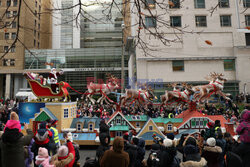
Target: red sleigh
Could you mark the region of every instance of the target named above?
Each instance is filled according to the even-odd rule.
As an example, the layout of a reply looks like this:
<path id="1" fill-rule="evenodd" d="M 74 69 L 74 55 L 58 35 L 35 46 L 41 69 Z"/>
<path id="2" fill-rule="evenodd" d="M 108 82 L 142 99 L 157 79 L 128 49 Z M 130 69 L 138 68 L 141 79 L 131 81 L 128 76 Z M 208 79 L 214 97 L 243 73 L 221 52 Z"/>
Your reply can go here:
<path id="1" fill-rule="evenodd" d="M 32 78 L 33 77 L 28 74 L 29 73 L 25 73 L 26 78 L 31 88 L 33 93 L 38 99 L 38 100 L 43 101 L 45 98 L 49 100 L 57 99 L 62 100 L 64 99 L 66 101 L 70 100 L 70 97 L 67 89 L 69 86 L 69 84 L 65 82 L 62 81 L 58 83 L 59 91 L 58 93 L 54 93 L 49 86 L 45 86 L 40 83 Z"/>

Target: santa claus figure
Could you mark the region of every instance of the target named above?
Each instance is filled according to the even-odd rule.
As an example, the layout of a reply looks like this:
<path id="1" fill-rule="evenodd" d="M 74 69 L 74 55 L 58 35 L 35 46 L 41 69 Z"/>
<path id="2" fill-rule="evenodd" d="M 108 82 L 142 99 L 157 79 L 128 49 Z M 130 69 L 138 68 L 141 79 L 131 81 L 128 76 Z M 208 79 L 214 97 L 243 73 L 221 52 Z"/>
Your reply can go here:
<path id="1" fill-rule="evenodd" d="M 63 74 L 63 70 L 60 70 L 58 73 L 55 68 L 52 68 L 50 74 L 49 73 L 49 78 L 51 86 L 52 91 L 55 93 L 57 93 L 57 90 L 56 90 L 58 86 L 57 83 L 58 82 L 57 79 L 59 76 Z"/>

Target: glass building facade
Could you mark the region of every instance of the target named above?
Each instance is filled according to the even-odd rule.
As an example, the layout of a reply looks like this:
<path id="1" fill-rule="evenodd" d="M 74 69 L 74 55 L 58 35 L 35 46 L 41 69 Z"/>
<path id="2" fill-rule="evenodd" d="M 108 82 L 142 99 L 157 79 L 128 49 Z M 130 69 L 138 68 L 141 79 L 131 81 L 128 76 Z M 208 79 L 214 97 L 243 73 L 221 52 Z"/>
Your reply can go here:
<path id="1" fill-rule="evenodd" d="M 123 32 L 121 26 L 123 22 L 122 16 L 118 9 L 113 9 L 109 19 L 107 17 L 103 6 L 97 4 L 84 8 L 84 12 L 80 22 L 80 48 L 72 48 L 73 38 L 73 29 L 71 24 L 61 24 L 61 49 L 31 50 L 34 55 L 33 55 L 26 51 L 25 58 L 25 68 L 30 70 L 35 69 L 50 69 L 50 66 L 45 65 L 45 63 L 53 63 L 53 67 L 65 70 L 64 75 L 59 79 L 67 82 L 75 89 L 82 92 L 86 90 L 87 86 L 87 81 L 90 77 L 94 77 L 96 82 L 101 80 L 105 82 L 107 73 L 110 73 L 121 79 L 121 66 L 123 50 Z M 125 51 L 124 62 L 125 78 L 128 78 L 128 57 Z M 62 19 L 65 17 L 73 17 L 62 12 Z M 72 0 L 66 0 L 67 4 L 64 8 L 71 4 Z M 77 93 L 71 91 L 71 95 L 77 95 Z M 48 74 L 44 74 L 46 78 Z"/>

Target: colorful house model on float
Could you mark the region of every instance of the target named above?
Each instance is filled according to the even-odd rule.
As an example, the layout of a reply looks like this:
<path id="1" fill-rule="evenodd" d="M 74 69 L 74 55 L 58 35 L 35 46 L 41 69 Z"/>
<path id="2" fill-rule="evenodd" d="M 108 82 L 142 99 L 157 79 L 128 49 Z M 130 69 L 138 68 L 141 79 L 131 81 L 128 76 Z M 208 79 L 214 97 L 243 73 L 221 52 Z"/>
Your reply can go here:
<path id="1" fill-rule="evenodd" d="M 157 136 L 164 139 L 166 134 L 170 133 L 174 133 L 176 139 L 180 138 L 182 134 L 186 133 L 190 134 L 194 134 L 199 132 L 207 127 L 207 122 L 215 122 L 215 120 L 220 120 L 221 124 L 222 130 L 229 132 L 232 134 L 234 133 L 233 124 L 227 122 L 222 115 L 206 115 L 194 110 L 191 111 L 187 110 L 178 115 L 177 118 L 164 118 L 160 117 L 156 118 L 151 118 L 145 115 L 130 115 L 124 116 L 120 111 L 116 111 L 108 120 L 107 123 L 110 127 L 111 140 L 117 136 L 121 136 L 125 133 L 133 130 L 136 134 L 134 135 L 145 140 L 147 145 L 153 144 L 153 135 Z M 99 145 L 99 125 L 102 118 L 94 117 L 88 117 L 76 118 L 77 113 L 77 109 L 76 102 L 69 102 L 65 103 L 46 103 L 44 108 L 40 108 L 40 113 L 36 114 L 34 118 L 30 119 L 30 123 L 29 125 L 35 132 L 38 128 L 40 123 L 49 119 L 53 120 L 57 120 L 57 128 L 59 132 L 59 139 L 63 141 L 63 132 L 72 132 L 73 136 L 73 140 L 80 145 Z"/>
<path id="2" fill-rule="evenodd" d="M 220 120 L 221 128 L 223 132 L 228 131 L 228 124 L 229 124 L 225 118 L 224 119 L 223 115 L 207 115 L 199 112 L 195 110 L 188 110 L 184 111 L 176 117 L 178 118 L 182 118 L 183 120 L 183 122 L 177 126 L 178 131 L 178 135 L 174 136 L 177 138 L 180 138 L 182 134 L 194 134 L 206 129 L 207 127 L 207 123 L 210 122 L 215 122 L 215 120 Z"/>

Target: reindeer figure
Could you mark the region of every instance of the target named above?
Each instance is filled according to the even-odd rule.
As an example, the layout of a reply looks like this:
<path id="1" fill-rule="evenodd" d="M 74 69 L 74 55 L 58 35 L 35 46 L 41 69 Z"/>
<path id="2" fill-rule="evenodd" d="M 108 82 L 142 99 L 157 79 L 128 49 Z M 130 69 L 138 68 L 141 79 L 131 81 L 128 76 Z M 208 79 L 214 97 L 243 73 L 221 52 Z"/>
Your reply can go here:
<path id="1" fill-rule="evenodd" d="M 214 73 L 210 73 L 209 77 L 205 78 L 210 80 L 209 84 L 205 85 L 201 85 L 195 86 L 192 88 L 194 92 L 199 92 L 194 94 L 194 99 L 197 101 L 197 99 L 199 99 L 198 101 L 201 102 L 205 101 L 205 99 L 208 99 L 214 92 L 215 94 L 217 93 L 223 97 L 224 98 L 228 100 L 230 100 L 222 91 L 224 87 L 224 82 L 228 81 L 224 78 L 222 77 L 224 76 L 221 72 L 220 74 L 213 72 Z"/>
<path id="2" fill-rule="evenodd" d="M 174 103 L 176 102 L 177 104 L 182 103 L 182 106 L 184 106 L 184 105 L 188 100 L 189 102 L 189 98 L 192 93 L 193 95 L 193 91 L 190 85 L 188 85 L 185 83 L 182 84 L 182 86 L 186 89 L 183 91 L 177 90 L 176 87 L 177 84 L 173 83 L 175 84 L 171 84 L 171 86 L 175 89 L 172 91 L 168 91 L 166 90 L 164 95 L 161 96 L 162 105 L 166 105 L 170 102 Z"/>
<path id="3" fill-rule="evenodd" d="M 112 75 L 111 74 L 107 74 L 108 83 L 106 84 L 97 84 L 92 82 L 87 85 L 88 90 L 84 93 L 87 94 L 86 99 L 88 99 L 93 103 L 91 104 L 95 104 L 96 101 L 92 98 L 93 94 L 102 94 L 102 95 L 97 101 L 97 103 L 99 103 L 103 104 L 104 99 L 106 103 L 109 103 L 106 98 L 105 95 L 107 95 L 116 90 L 119 88 L 118 81 L 118 79 Z"/>
<path id="4" fill-rule="evenodd" d="M 151 87 L 149 87 L 146 85 L 144 85 L 145 90 L 139 89 L 140 90 L 130 89 L 126 89 L 125 91 L 125 95 L 123 95 L 120 99 L 120 104 L 124 106 L 127 102 L 129 98 L 130 99 L 134 101 L 136 101 L 140 104 L 145 102 L 149 102 L 148 101 L 153 99 L 154 97 L 155 99 L 154 92 Z"/>

